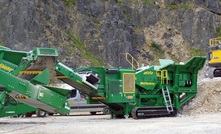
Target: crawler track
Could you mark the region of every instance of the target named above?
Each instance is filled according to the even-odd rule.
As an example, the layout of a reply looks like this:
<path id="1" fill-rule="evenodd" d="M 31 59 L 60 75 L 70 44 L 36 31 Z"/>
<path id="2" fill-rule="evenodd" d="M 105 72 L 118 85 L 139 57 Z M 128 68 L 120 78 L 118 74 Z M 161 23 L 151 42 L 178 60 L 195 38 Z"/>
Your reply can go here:
<path id="1" fill-rule="evenodd" d="M 133 109 L 131 113 L 131 115 L 134 119 L 149 118 L 156 117 L 171 116 L 175 116 L 177 112 L 174 108 L 174 111 L 172 112 L 168 112 L 166 108 L 167 107 L 143 107 L 141 108 L 137 107 Z"/>

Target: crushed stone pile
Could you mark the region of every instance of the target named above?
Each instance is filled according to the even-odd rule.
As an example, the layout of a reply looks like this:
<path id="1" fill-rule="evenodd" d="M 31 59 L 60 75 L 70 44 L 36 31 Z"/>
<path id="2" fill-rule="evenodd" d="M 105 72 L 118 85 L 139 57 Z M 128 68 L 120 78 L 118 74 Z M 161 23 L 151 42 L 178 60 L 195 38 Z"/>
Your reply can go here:
<path id="1" fill-rule="evenodd" d="M 206 78 L 198 82 L 198 92 L 196 96 L 190 101 L 185 105 L 183 107 L 181 111 L 180 110 L 180 114 L 185 116 L 192 115 L 204 114 L 208 113 L 212 113 L 221 112 L 221 78 L 216 78 L 212 79 Z"/>

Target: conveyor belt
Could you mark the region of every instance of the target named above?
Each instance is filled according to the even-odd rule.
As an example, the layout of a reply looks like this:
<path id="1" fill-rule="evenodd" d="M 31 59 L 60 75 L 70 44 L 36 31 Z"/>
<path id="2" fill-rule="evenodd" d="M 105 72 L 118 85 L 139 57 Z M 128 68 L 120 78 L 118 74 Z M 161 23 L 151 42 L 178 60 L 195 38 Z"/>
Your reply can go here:
<path id="1" fill-rule="evenodd" d="M 34 85 L 28 81 L 17 77 L 10 74 L 1 70 L 0 71 L 1 78 L 0 80 L 0 84 L 4 86 L 6 91 L 7 91 L 9 95 L 14 97 L 18 101 L 30 106 L 37 108 L 53 113 L 68 114 L 70 109 L 67 102 L 66 97 L 40 85 Z"/>
<path id="2" fill-rule="evenodd" d="M 54 57 L 50 57 L 50 56 L 45 57 L 41 56 L 42 57 L 38 57 L 37 61 L 33 62 L 35 63 L 29 64 L 31 65 L 24 70 L 19 73 L 17 77 L 28 80 L 30 81 L 31 79 L 40 74 L 41 74 L 44 69 L 48 68 L 50 72 L 50 77 L 52 84 L 54 81 L 55 80 L 51 80 L 55 78 L 54 67 L 55 64 L 53 60 Z"/>
<path id="3" fill-rule="evenodd" d="M 83 93 L 86 94 L 91 97 L 97 97 L 104 98 L 104 97 L 94 92 L 93 90 L 97 90 L 92 88 L 94 87 L 91 87 L 82 82 L 82 80 L 81 76 L 61 63 L 58 63 L 55 68 L 56 72 L 56 76 L 68 76 L 63 78 L 62 77 L 58 80 L 60 80 L 64 82 L 77 89 Z M 102 99 L 98 100 L 102 103 L 103 103 L 111 108 L 115 110 L 119 110 L 123 108 L 119 105 L 114 103 L 110 103 L 112 104 L 106 102 L 105 99 Z"/>

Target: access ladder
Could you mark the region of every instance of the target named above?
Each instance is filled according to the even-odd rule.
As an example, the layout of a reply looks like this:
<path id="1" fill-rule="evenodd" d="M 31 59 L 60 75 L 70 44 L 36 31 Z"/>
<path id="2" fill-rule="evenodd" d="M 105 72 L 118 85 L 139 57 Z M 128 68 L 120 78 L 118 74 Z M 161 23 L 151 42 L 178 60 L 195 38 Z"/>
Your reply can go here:
<path id="1" fill-rule="evenodd" d="M 173 112 L 173 108 L 170 95 L 167 85 L 166 87 L 162 87 L 162 91 L 164 99 L 164 100 L 168 113 Z"/>

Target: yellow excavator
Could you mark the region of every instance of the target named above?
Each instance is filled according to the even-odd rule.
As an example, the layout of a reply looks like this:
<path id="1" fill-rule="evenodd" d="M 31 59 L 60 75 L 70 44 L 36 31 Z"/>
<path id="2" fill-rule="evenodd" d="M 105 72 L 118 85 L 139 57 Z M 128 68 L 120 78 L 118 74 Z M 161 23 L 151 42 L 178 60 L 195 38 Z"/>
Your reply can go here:
<path id="1" fill-rule="evenodd" d="M 221 77 L 221 37 L 217 37 L 219 38 L 214 38 L 210 39 L 210 44 L 209 49 L 208 58 L 209 64 L 208 62 L 209 68 L 209 70 L 207 72 L 208 77 L 211 78 L 217 77 Z"/>

